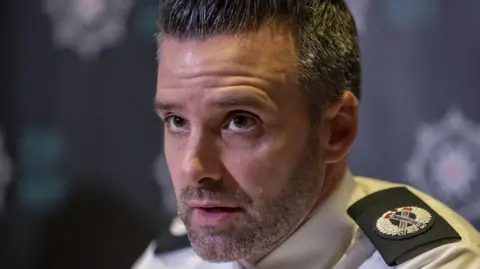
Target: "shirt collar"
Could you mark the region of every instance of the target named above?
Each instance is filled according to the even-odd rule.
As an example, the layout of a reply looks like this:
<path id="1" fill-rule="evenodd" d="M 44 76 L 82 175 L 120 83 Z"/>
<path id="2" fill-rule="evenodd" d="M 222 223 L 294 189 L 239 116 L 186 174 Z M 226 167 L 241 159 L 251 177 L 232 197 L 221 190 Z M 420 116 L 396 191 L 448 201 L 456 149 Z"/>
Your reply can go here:
<path id="1" fill-rule="evenodd" d="M 325 202 L 317 211 L 312 218 L 302 226 L 284 242 L 255 266 L 251 266 L 241 263 L 244 268 L 269 269 L 286 269 L 297 268 L 301 269 L 314 268 L 331 268 L 340 260 L 347 249 L 351 244 L 356 225 L 348 216 L 346 212 L 349 205 L 359 199 L 363 196 L 352 176 L 348 169 L 339 188 Z"/>

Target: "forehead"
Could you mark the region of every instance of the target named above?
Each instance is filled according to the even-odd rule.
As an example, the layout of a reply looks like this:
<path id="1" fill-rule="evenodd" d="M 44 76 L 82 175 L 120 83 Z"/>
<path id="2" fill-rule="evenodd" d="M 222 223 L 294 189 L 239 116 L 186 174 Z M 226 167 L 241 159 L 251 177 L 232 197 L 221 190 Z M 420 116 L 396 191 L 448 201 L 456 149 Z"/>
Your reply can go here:
<path id="1" fill-rule="evenodd" d="M 269 27 L 265 27 L 256 32 L 239 35 L 221 35 L 202 40 L 181 40 L 173 37 L 165 36 L 162 43 L 159 61 L 159 77 L 167 78 L 173 76 L 188 78 L 207 74 L 232 73 L 250 75 L 274 80 L 280 74 L 292 77 L 296 69 L 296 54 L 293 39 L 290 31 Z"/>

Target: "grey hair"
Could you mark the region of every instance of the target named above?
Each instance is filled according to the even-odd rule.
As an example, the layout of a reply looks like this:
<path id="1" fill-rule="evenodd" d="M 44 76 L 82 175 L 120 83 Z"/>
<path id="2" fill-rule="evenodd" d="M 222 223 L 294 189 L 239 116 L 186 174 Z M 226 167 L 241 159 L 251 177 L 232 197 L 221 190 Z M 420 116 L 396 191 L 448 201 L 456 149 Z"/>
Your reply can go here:
<path id="1" fill-rule="evenodd" d="M 318 116 L 325 104 L 338 101 L 345 91 L 351 91 L 356 97 L 360 99 L 360 56 L 357 31 L 353 17 L 345 2 L 340 0 L 223 0 L 165 0 L 160 3 L 158 41 L 160 46 L 163 36 L 171 36 L 181 39 L 205 39 L 219 35 L 233 35 L 258 31 L 262 27 L 273 24 L 287 27 L 294 35 L 298 52 L 298 78 L 299 84 L 305 91 L 310 107 L 310 111 Z"/>

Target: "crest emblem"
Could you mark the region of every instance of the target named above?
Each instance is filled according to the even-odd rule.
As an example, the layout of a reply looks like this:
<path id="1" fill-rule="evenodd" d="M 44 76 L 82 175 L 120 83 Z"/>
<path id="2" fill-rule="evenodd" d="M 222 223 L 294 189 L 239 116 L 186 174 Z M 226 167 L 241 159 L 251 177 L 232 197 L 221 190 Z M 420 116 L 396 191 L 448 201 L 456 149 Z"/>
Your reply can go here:
<path id="1" fill-rule="evenodd" d="M 480 219 L 480 198 L 474 191 L 480 189 L 479 171 L 480 159 L 480 127 L 467 119 L 458 109 L 452 109 L 446 115 L 444 119 L 435 124 L 424 125 L 418 130 L 417 141 L 414 153 L 406 165 L 407 180 L 414 186 L 443 201 L 471 221 Z"/>
<path id="2" fill-rule="evenodd" d="M 45 12 L 51 17 L 54 31 L 54 42 L 60 47 L 69 48 L 77 52 L 81 58 L 94 58 L 100 51 L 106 47 L 113 46 L 122 38 L 126 31 L 126 25 L 129 13 L 134 4 L 134 0 L 45 0 Z"/>
<path id="3" fill-rule="evenodd" d="M 420 234 L 428 230 L 433 223 L 433 216 L 426 210 L 418 207 L 410 206 L 405 207 L 400 207 L 386 212 L 377 220 L 376 227 L 376 232 L 379 236 L 390 239 L 406 239 Z"/>

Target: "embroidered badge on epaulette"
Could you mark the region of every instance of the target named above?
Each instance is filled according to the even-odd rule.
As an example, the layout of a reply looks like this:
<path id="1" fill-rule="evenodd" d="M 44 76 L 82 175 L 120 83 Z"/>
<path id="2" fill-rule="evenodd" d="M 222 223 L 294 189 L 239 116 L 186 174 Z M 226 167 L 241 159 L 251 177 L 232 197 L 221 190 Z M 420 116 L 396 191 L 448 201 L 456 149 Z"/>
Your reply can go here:
<path id="1" fill-rule="evenodd" d="M 389 266 L 394 266 L 434 248 L 444 244 L 460 240 L 461 238 L 457 232 L 436 212 L 432 209 L 424 202 L 405 187 L 398 187 L 377 192 L 365 197 L 354 204 L 347 211 L 366 235 Z"/>
<path id="2" fill-rule="evenodd" d="M 413 206 L 405 206 L 389 210 L 377 220 L 375 230 L 379 236 L 395 240 L 406 239 L 420 234 L 427 231 L 433 223 L 433 216 L 426 210 L 422 208 Z"/>

